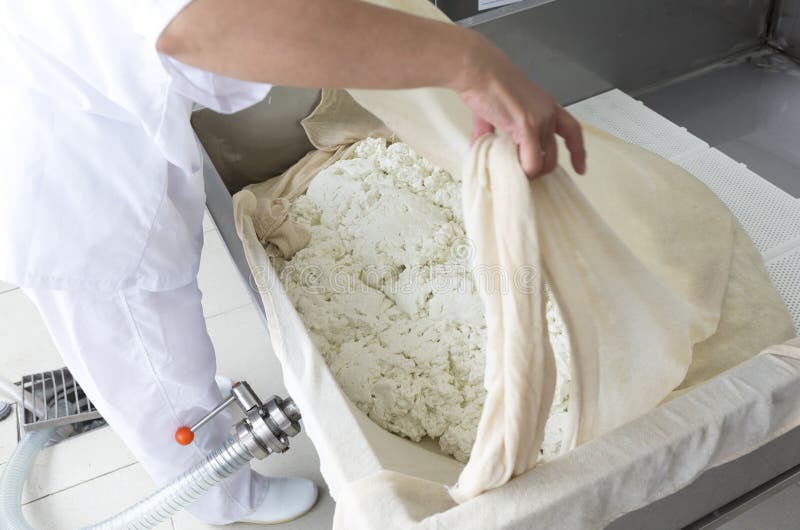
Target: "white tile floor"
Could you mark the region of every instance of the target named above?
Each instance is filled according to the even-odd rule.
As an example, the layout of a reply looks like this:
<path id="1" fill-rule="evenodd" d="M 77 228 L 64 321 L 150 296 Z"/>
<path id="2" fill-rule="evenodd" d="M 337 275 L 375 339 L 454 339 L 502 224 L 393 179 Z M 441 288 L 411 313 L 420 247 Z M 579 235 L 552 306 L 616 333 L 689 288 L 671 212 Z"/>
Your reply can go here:
<path id="1" fill-rule="evenodd" d="M 34 527 L 56 530 L 71 529 L 100 520 L 126 507 L 154 490 L 154 485 L 119 438 L 109 428 L 102 428 L 45 449 L 37 460 L 24 493 L 24 513 Z M 206 238 L 199 277 L 208 329 L 218 355 L 218 371 L 235 379 L 246 379 L 261 396 L 285 394 L 278 362 L 272 355 L 267 334 L 243 284 L 210 218 L 206 216 L 204 228 Z M 62 366 L 60 359 L 35 308 L 19 289 L 0 282 L 0 349 L 2 357 L 0 376 L 17 381 L 21 375 Z M 292 440 L 292 448 L 287 454 L 274 456 L 254 464 L 256 469 L 267 475 L 296 475 L 311 478 L 321 487 L 322 495 L 314 509 L 302 519 L 275 528 L 320 530 L 331 527 L 333 504 L 318 470 L 318 457 L 308 438 L 301 434 Z M 0 472 L 18 441 L 16 420 L 14 415 L 0 423 Z M 200 523 L 185 513 L 158 528 L 187 530 L 216 528 Z M 253 528 L 253 525 L 233 525 L 224 528 Z"/>
<path id="2" fill-rule="evenodd" d="M 55 530 L 70 529 L 99 520 L 120 510 L 153 491 L 154 485 L 116 435 L 108 427 L 68 440 L 44 451 L 37 461 L 24 493 L 24 513 L 35 527 Z M 242 282 L 212 222 L 207 218 L 205 223 L 206 241 L 199 278 L 204 295 L 203 304 L 210 336 L 217 350 L 219 372 L 234 378 L 246 378 L 261 395 L 284 392 L 279 365 L 271 352 L 266 332 Z M 23 374 L 61 366 L 60 359 L 34 307 L 19 289 L 0 283 L 0 349 L 2 353 L 0 376 L 15 380 Z M 321 499 L 313 510 L 302 519 L 275 528 L 321 530 L 331 527 L 333 502 L 325 489 L 318 468 L 318 457 L 308 438 L 302 435 L 292 440 L 292 449 L 287 453 L 254 463 L 255 468 L 265 474 L 291 474 L 313 478 L 322 489 Z M 800 528 L 800 485 L 793 480 L 769 495 L 764 495 L 754 507 L 742 512 L 732 512 L 717 523 L 703 528 L 721 528 L 725 530 L 792 530 Z M 0 472 L 17 442 L 16 420 L 12 417 L 0 423 Z M 208 529 L 215 527 L 202 524 L 183 512 L 159 528 L 181 530 Z M 244 530 L 254 526 L 241 524 L 224 527 Z"/>

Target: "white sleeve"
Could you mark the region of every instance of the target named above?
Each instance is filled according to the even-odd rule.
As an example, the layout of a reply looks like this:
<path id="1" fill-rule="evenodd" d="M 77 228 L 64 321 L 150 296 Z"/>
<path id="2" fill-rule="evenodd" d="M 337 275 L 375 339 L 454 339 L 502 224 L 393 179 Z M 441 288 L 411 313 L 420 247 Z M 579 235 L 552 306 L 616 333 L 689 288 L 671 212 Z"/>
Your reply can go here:
<path id="1" fill-rule="evenodd" d="M 159 54 L 163 67 L 172 80 L 171 90 L 203 106 L 222 113 L 234 113 L 263 100 L 271 88 L 270 84 L 246 81 L 228 77 L 188 65 L 163 54 Z M 153 12 L 155 18 L 150 24 L 156 38 L 170 22 L 191 0 L 155 0 L 156 8 Z"/>
<path id="2" fill-rule="evenodd" d="M 267 84 L 240 80 L 209 72 L 180 62 L 171 57 L 160 54 L 162 64 L 172 79 L 172 90 L 203 106 L 222 113 L 233 113 L 250 106 L 262 100 L 271 89 L 271 85 Z"/>

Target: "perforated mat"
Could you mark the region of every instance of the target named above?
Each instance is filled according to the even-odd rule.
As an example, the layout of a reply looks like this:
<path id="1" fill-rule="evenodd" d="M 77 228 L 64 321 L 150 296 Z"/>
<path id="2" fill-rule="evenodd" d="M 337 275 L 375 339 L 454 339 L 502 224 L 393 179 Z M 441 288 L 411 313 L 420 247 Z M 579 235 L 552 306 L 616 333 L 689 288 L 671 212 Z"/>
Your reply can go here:
<path id="1" fill-rule="evenodd" d="M 673 162 L 688 154 L 700 152 L 709 148 L 707 143 L 691 134 L 685 129 L 673 123 L 623 92 L 615 89 L 572 105 L 568 109 L 581 119 L 614 135 L 628 142 L 639 145 Z"/>

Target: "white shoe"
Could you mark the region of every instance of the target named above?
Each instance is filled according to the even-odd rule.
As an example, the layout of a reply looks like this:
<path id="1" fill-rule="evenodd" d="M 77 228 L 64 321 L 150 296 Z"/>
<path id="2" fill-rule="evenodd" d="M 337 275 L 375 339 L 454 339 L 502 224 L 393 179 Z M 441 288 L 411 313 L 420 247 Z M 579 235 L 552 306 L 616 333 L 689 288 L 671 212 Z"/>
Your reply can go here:
<path id="1" fill-rule="evenodd" d="M 269 477 L 267 492 L 263 502 L 251 513 L 238 522 L 261 524 L 277 524 L 292 521 L 308 513 L 315 505 L 318 495 L 318 490 L 315 483 L 307 479 L 291 477 Z"/>

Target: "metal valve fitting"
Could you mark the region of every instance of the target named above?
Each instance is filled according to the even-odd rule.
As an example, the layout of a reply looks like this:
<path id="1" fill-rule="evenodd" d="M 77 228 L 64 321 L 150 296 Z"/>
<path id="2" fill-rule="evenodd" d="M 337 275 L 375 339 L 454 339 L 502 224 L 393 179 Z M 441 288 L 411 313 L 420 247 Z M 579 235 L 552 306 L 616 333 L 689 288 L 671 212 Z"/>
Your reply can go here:
<path id="1" fill-rule="evenodd" d="M 176 433 L 175 439 L 182 445 L 191 443 L 195 432 L 235 400 L 246 417 L 236 424 L 234 430 L 239 441 L 254 457 L 262 459 L 274 453 L 281 453 L 289 450 L 289 438 L 295 436 L 301 432 L 300 420 L 301 414 L 291 397 L 283 399 L 276 395 L 272 396 L 266 403 L 262 402 L 247 382 L 242 381 L 234 384 L 229 397 L 190 428 L 182 426 Z"/>
<path id="2" fill-rule="evenodd" d="M 265 404 L 254 407 L 245 413 L 246 417 L 235 425 L 235 432 L 241 443 L 257 458 L 262 459 L 273 453 L 282 453 L 289 449 L 289 438 L 295 436 L 301 431 L 299 411 L 291 398 L 283 399 L 277 396 L 272 396 Z"/>

